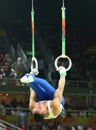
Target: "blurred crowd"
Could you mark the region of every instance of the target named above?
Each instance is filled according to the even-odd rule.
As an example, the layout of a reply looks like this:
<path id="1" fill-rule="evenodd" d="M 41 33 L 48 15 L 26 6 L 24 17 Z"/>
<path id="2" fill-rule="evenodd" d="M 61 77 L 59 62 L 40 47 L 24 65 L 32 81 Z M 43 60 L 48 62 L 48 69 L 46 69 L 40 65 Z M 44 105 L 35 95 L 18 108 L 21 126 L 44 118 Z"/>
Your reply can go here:
<path id="1" fill-rule="evenodd" d="M 72 60 L 72 67 L 70 71 L 68 72 L 67 79 L 73 81 L 84 81 L 83 85 L 86 80 L 87 84 L 87 87 L 91 88 L 95 88 L 96 84 L 96 72 L 95 74 L 96 66 L 96 56 L 94 52 L 93 53 L 94 46 L 93 44 L 91 48 L 91 45 L 87 39 L 87 35 L 83 37 L 78 34 L 80 33 L 75 34 L 72 32 L 73 34 L 67 34 L 67 44 L 68 42 L 67 48 L 67 52 L 70 57 Z M 47 77 L 46 75 L 48 81 L 53 83 L 54 85 L 57 84 L 57 83 L 59 76 L 57 72 L 56 71 L 54 64 L 55 59 L 59 54 L 61 50 L 61 48 L 60 43 L 58 46 L 58 42 L 59 44 L 61 40 L 61 33 L 57 25 L 52 27 L 48 26 L 41 27 L 39 26 L 40 27 L 39 31 L 44 39 L 46 43 L 46 48 L 50 48 L 50 57 L 49 59 L 45 58 L 48 60 L 47 69 L 46 71 L 46 67 L 45 62 L 42 55 L 42 59 L 40 56 L 39 63 L 39 76 L 43 77 L 44 78 L 47 70 Z M 29 70 L 30 72 L 30 68 L 26 69 L 21 57 L 17 56 L 14 61 L 10 53 L 0 50 L 0 85 L 3 86 L 7 85 L 12 86 L 19 86 L 21 85 L 19 81 L 20 77 L 24 74 Z M 24 104 L 22 101 L 18 102 L 17 99 L 13 98 L 8 105 L 6 101 L 2 100 L 0 106 L 0 114 L 3 115 L 9 114 L 10 115 L 23 115 L 21 116 L 28 115 L 26 114 L 31 115 L 31 114 L 28 108 L 28 102 L 24 102 Z M 47 124 L 36 125 L 29 122 L 28 127 L 27 125 L 27 130 L 78 130 L 96 130 L 96 125 L 92 126 L 90 124 L 85 126 L 81 125 L 76 126 L 68 125 L 65 126 L 61 124 L 53 124 L 50 126 Z M 31 36 L 30 38 L 31 34 L 31 32 L 30 27 L 24 26 L 25 30 L 23 29 L 19 30 L 20 26 L 21 28 L 22 21 L 18 21 L 18 26 L 16 23 L 15 27 L 16 26 L 17 33 L 12 36 L 11 30 L 9 34 L 8 29 L 7 27 L 6 32 L 8 35 L 12 43 L 12 45 L 16 47 L 16 45 L 18 41 L 25 44 L 25 43 L 29 42 L 30 44 L 31 40 Z M 72 108 L 68 107 L 68 104 L 65 104 L 66 112 L 66 116 L 69 117 L 75 117 L 73 118 L 80 117 L 92 117 L 96 118 L 96 112 L 94 108 L 93 107 L 89 107 L 85 109 L 81 110 L 73 110 Z M 38 55 L 39 49 L 35 51 Z M 27 43 L 27 49 L 30 50 L 28 45 Z M 86 50 L 85 48 L 88 44 L 88 48 Z M 54 32 L 55 30 L 55 36 L 53 36 Z M 27 62 L 28 65 L 31 62 Z M 23 46 L 26 48 L 26 45 Z M 81 87 L 83 86 L 80 83 Z M 94 86 L 93 82 L 95 82 Z M 26 32 L 21 32 L 24 31 Z M 91 42 L 92 38 L 90 41 Z M 55 45 L 54 43 L 55 40 Z M 78 46 L 81 45 L 83 46 Z"/>
<path id="2" fill-rule="evenodd" d="M 21 57 L 17 57 L 15 62 L 13 61 L 11 55 L 7 53 L 0 53 L 0 84 L 5 85 L 9 85 L 6 83 L 14 81 L 13 82 L 13 86 L 20 85 L 20 83 L 18 82 L 21 76 L 25 74 L 25 73 L 30 71 L 30 70 L 29 66 L 30 67 L 29 65 L 27 69 L 28 71 L 27 72 L 23 62 Z M 95 79 L 96 75 L 95 77 L 95 56 L 91 56 L 90 58 L 91 60 L 91 64 L 90 62 L 89 64 L 90 60 L 88 61 L 89 58 L 85 60 L 84 61 L 85 66 L 81 66 L 83 63 L 76 62 L 76 61 L 72 63 L 72 67 L 70 71 L 69 71 L 67 76 L 67 80 L 72 81 L 79 81 L 77 82 L 81 81 L 82 83 L 82 81 L 87 83 L 88 84 L 87 87 L 92 88 L 94 88 L 95 85 L 94 84 L 96 80 Z M 47 76 L 46 76 L 48 81 L 54 83 L 52 84 L 56 84 L 58 82 L 59 76 L 59 75 L 55 68 L 54 63 L 55 59 L 54 56 L 51 56 L 50 59 L 47 71 Z M 44 72 L 46 72 L 46 70 L 44 66 L 44 61 L 43 59 L 39 59 L 38 61 L 39 65 L 39 77 L 40 75 L 43 79 L 44 77 Z M 29 62 L 28 62 L 29 64 L 31 63 Z M 11 83 L 10 84 L 11 86 Z"/>

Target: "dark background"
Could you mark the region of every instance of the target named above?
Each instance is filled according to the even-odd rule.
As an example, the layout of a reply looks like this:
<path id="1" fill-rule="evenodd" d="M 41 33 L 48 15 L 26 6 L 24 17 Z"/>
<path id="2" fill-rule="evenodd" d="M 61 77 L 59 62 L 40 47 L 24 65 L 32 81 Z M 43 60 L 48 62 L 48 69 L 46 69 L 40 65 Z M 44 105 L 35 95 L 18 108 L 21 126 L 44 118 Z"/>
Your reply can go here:
<path id="1" fill-rule="evenodd" d="M 96 1 L 94 0 L 83 0 L 85 1 L 78 0 L 68 1 L 70 0 L 65 0 L 64 3 L 65 3 L 66 11 L 66 21 L 67 39 L 67 44 L 69 47 L 68 52 L 72 54 L 74 52 L 69 52 L 72 50 L 74 51 L 73 47 L 74 48 L 81 48 L 82 51 L 85 52 L 89 53 L 89 48 L 95 48 L 96 51 L 96 47 L 95 43 L 96 39 L 95 33 L 96 35 Z M 18 42 L 22 41 L 26 43 L 26 42 L 31 43 L 31 15 L 32 1 L 30 0 L 4 0 L 0 0 L 0 23 L 4 29 L 5 29 L 8 34 L 9 39 L 12 40 L 12 44 L 16 44 Z M 48 41 L 50 38 L 50 43 L 49 47 L 52 49 L 55 48 L 56 52 L 60 51 L 60 47 L 56 51 L 57 46 L 60 46 L 61 41 L 61 35 L 57 36 L 57 32 L 59 34 L 61 30 L 61 14 L 62 0 L 34 0 L 34 7 L 35 15 L 34 13 L 35 19 L 35 27 L 40 33 L 46 42 L 46 44 L 49 44 Z M 51 27 L 51 32 L 45 28 L 46 29 L 42 31 L 42 27 L 47 26 L 47 25 Z M 48 40 L 46 37 L 47 33 L 51 33 L 49 34 L 51 35 Z M 57 41 L 56 39 L 51 39 L 51 36 L 58 37 Z M 83 52 L 78 52 L 78 49 L 75 49 L 76 53 L 81 53 Z M 14 40 L 13 40 L 15 37 L 15 43 Z M 59 43 L 57 42 L 60 41 Z M 51 44 L 56 44 L 54 45 Z"/>
<path id="2" fill-rule="evenodd" d="M 96 29 L 96 13 L 95 15 L 96 9 L 96 1 L 94 0 L 83 0 L 85 1 L 77 0 L 71 1 L 65 0 L 65 6 L 67 10 L 66 11 L 67 15 L 66 17 L 68 21 L 69 25 L 69 26 L 74 27 L 80 27 L 83 29 Z M 0 3 L 0 22 L 3 23 L 7 24 L 9 22 L 13 23 L 18 19 L 22 19 L 27 22 L 30 20 L 30 14 L 32 6 L 31 5 L 31 0 L 27 1 L 29 0 L 1 0 Z M 62 4 L 62 0 L 34 0 L 35 15 L 36 21 L 42 24 L 54 24 L 60 21 L 60 16 Z"/>

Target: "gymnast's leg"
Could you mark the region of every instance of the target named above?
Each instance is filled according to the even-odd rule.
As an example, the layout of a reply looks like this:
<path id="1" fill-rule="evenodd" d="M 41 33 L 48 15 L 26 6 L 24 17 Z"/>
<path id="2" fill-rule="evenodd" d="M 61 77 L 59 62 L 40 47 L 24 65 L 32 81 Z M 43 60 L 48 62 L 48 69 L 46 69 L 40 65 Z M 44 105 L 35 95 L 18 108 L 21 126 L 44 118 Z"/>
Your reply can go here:
<path id="1" fill-rule="evenodd" d="M 45 91 L 46 89 L 46 91 L 49 96 L 49 100 L 52 100 L 54 96 L 54 94 L 56 90 L 55 88 L 44 79 L 35 77 L 34 80 L 34 82 L 38 83 L 38 85 L 39 83 L 41 87 L 42 85 L 42 89 L 43 87 Z M 65 103 L 64 96 L 62 96 L 62 105 L 66 104 Z M 51 98 L 50 99 L 50 97 L 51 97 Z"/>
<path id="2" fill-rule="evenodd" d="M 41 95 L 41 98 L 42 96 L 44 100 L 52 100 L 54 96 L 54 94 L 56 90 L 54 87 L 45 80 L 44 79 L 35 77 L 33 74 L 25 74 L 25 76 L 20 79 L 22 81 L 20 82 L 25 82 L 29 84 L 30 87 L 34 90 L 37 95 Z M 62 103 L 64 106 L 64 98 L 62 95 Z M 46 99 L 44 99 L 45 96 Z M 27 76 L 27 80 L 26 78 Z"/>

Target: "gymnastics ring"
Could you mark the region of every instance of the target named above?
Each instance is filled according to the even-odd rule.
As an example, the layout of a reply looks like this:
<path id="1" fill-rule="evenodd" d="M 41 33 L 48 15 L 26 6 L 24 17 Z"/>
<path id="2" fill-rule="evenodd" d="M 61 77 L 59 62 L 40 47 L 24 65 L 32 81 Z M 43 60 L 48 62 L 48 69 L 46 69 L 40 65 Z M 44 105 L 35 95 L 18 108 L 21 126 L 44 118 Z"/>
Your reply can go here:
<path id="1" fill-rule="evenodd" d="M 38 63 L 36 58 L 34 57 L 32 57 L 31 64 L 31 71 L 33 69 L 37 69 L 38 71 Z"/>
<path id="2" fill-rule="evenodd" d="M 69 66 L 66 68 L 64 69 L 67 71 L 71 68 L 72 64 L 72 62 L 70 58 L 68 56 L 64 55 L 61 55 L 56 58 L 55 63 L 56 70 L 58 70 L 59 66 L 58 68 L 58 60 L 61 58 L 67 58 L 69 62 Z"/>

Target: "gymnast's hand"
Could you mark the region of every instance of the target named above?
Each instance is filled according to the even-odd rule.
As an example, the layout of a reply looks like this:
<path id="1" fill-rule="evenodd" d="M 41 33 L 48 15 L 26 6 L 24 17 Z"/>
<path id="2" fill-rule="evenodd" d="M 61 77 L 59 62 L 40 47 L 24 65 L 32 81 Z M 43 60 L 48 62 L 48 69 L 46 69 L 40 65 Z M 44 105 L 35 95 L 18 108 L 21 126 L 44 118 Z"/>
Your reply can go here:
<path id="1" fill-rule="evenodd" d="M 58 66 L 60 67 L 56 70 L 59 72 L 60 76 L 61 77 L 65 77 L 66 75 L 66 70 L 64 66 Z"/>
<path id="2" fill-rule="evenodd" d="M 32 68 L 30 74 L 34 74 L 35 76 L 39 74 L 39 73 L 38 69 L 34 68 Z"/>

